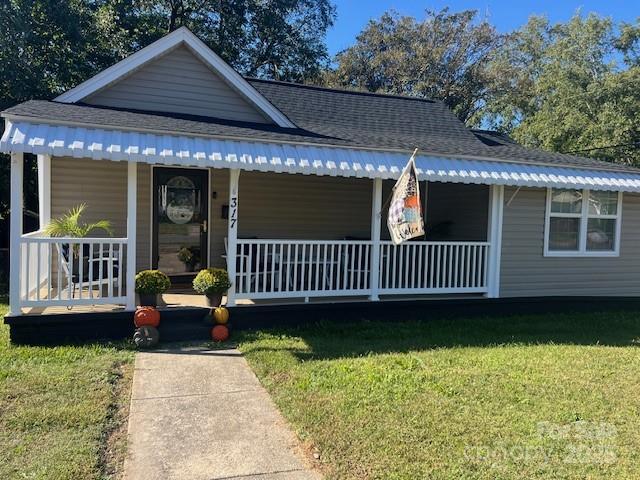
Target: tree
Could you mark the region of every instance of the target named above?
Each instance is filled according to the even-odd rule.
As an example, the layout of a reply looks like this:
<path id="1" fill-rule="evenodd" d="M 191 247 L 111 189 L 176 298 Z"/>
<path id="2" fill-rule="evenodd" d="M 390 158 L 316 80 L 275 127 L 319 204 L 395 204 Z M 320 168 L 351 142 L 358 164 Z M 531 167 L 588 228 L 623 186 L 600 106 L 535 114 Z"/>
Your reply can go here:
<path id="1" fill-rule="evenodd" d="M 104 7 L 112 11 L 120 26 L 129 33 L 129 50 L 135 50 L 182 26 L 187 26 L 225 60 L 245 75 L 299 81 L 316 77 L 327 64 L 329 59 L 324 39 L 327 31 L 333 24 L 336 12 L 331 0 L 143 0 L 136 2 L 124 0 L 102 0 Z"/>
<path id="2" fill-rule="evenodd" d="M 500 43 L 501 37 L 487 21 L 478 19 L 477 12 L 470 10 L 451 14 L 447 8 L 438 12 L 427 10 L 425 19 L 421 21 L 392 12 L 386 13 L 378 20 L 372 20 L 358 36 L 355 44 L 337 55 L 337 68 L 326 76 L 326 82 L 330 85 L 369 91 L 442 99 L 461 120 L 476 125 L 480 120 L 478 113 L 483 105 L 487 91 L 487 66 L 492 53 Z"/>
<path id="3" fill-rule="evenodd" d="M 33 98 L 50 98 L 79 83 L 128 54 L 122 44 L 113 41 L 117 30 L 112 18 L 108 18 L 108 9 L 95 3 L 81 0 L 71 0 L 63 2 L 48 0 L 11 0 L 0 2 L 0 66 L 0 109 Z"/>
<path id="4" fill-rule="evenodd" d="M 506 132 L 525 145 L 557 151 L 593 156 L 623 163 L 640 164 L 640 67 L 638 63 L 637 46 L 640 29 L 633 25 L 623 25 L 617 29 L 610 19 L 592 14 L 584 18 L 579 12 L 565 24 L 552 25 L 544 17 L 531 17 L 527 24 L 508 37 L 503 48 L 496 52 L 490 66 L 492 88 L 484 111 L 485 121 L 494 127 Z"/>

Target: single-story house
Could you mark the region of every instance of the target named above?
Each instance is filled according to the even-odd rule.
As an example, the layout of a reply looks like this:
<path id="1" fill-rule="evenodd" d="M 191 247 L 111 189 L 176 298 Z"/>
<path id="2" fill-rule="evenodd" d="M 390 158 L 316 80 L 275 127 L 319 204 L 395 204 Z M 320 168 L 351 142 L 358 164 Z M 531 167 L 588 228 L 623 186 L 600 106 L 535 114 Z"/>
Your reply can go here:
<path id="1" fill-rule="evenodd" d="M 35 307 L 107 304 L 135 308 L 134 277 L 138 270 L 157 268 L 179 280 L 206 266 L 226 267 L 233 283 L 227 301 L 274 299 L 284 302 L 322 297 L 371 299 L 447 295 L 498 297 L 559 296 L 635 296 L 640 294 L 640 170 L 622 165 L 522 147 L 504 135 L 466 128 L 441 101 L 349 91 L 242 77 L 187 29 L 182 27 L 52 100 L 31 100 L 3 111 L 6 128 L 0 142 L 0 150 L 11 154 L 11 315 L 20 315 Z M 390 241 L 386 225 L 386 203 L 394 183 L 415 147 L 427 235 L 396 246 Z M 85 221 L 110 220 L 115 236 L 80 238 L 47 238 L 41 228 L 80 203 L 87 203 Z M 23 155 L 38 155 L 41 230 L 22 233 Z M 71 250 L 84 253 L 84 261 L 75 260 Z"/>

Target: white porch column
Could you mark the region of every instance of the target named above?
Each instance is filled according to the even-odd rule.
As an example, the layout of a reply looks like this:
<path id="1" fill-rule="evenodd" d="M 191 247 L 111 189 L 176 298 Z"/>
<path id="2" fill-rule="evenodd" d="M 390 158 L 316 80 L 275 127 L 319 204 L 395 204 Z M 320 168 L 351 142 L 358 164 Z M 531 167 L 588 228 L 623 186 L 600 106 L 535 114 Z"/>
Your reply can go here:
<path id="1" fill-rule="evenodd" d="M 500 271 L 501 249 L 503 213 L 504 199 L 504 185 L 491 185 L 490 189 L 488 225 L 487 230 L 489 243 L 488 274 L 487 278 L 488 284 L 488 291 L 486 295 L 489 298 L 498 298 L 500 289 Z"/>
<path id="2" fill-rule="evenodd" d="M 229 204 L 228 221 L 227 244 L 227 271 L 231 282 L 231 286 L 228 291 L 227 296 L 227 306 L 234 306 L 236 295 L 236 269 L 237 247 L 238 216 L 239 194 L 239 181 L 240 169 L 231 169 L 229 172 Z"/>
<path id="3" fill-rule="evenodd" d="M 44 229 L 47 226 L 51 219 L 51 156 L 47 155 L 37 155 L 38 183 L 39 215 L 39 226 L 40 230 Z"/>
<path id="4" fill-rule="evenodd" d="M 137 163 L 129 160 L 128 164 L 127 187 L 127 234 L 126 279 L 126 293 L 127 297 L 126 308 L 130 310 L 135 310 L 135 286 L 136 264 L 136 235 L 137 213 Z"/>
<path id="5" fill-rule="evenodd" d="M 23 177 L 24 163 L 23 159 L 24 155 L 21 153 L 11 153 L 10 180 L 10 276 L 9 282 L 10 286 L 10 315 L 17 315 L 21 314 L 20 307 L 21 262 L 21 247 L 20 242 L 23 231 Z"/>
<path id="6" fill-rule="evenodd" d="M 374 178 L 373 183 L 371 222 L 371 240 L 372 244 L 371 253 L 372 257 L 371 259 L 370 282 L 371 295 L 368 297 L 372 301 L 379 301 L 379 295 L 380 244 L 381 228 L 382 191 L 382 178 Z"/>

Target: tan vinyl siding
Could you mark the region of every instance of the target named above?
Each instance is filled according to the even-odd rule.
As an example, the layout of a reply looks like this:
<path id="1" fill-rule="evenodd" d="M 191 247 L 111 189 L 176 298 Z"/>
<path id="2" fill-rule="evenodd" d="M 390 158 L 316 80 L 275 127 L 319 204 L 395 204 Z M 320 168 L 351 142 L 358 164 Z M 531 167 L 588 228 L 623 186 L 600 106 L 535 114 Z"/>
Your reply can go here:
<path id="1" fill-rule="evenodd" d="M 146 65 L 127 77 L 87 98 L 85 102 L 90 104 L 115 107 L 198 115 L 234 120 L 264 123 L 268 123 L 265 117 L 252 105 L 209 68 L 186 47 L 179 47 Z"/>
<path id="2" fill-rule="evenodd" d="M 126 237 L 127 183 L 127 162 L 98 161 L 89 159 L 60 158 L 55 156 L 52 160 L 51 175 L 51 207 L 52 219 L 60 216 L 76 205 L 86 202 L 87 208 L 81 220 L 86 223 L 106 219 L 112 223 L 115 237 Z M 146 164 L 138 164 L 137 237 L 137 270 L 149 268 L 150 248 L 150 205 L 149 201 L 150 177 L 150 166 Z M 102 236 L 103 232 L 98 232 L 93 236 Z"/>
<path id="3" fill-rule="evenodd" d="M 339 240 L 345 237 L 370 238 L 370 227 L 372 180 L 253 172 L 242 172 L 239 181 L 239 238 L 326 239 Z M 227 221 L 220 218 L 222 205 L 228 204 L 228 170 L 213 170 L 213 190 L 218 196 L 212 203 L 211 262 L 217 265 L 222 263 L 221 255 L 224 251 L 224 238 L 227 233 Z"/>
<path id="4" fill-rule="evenodd" d="M 608 295 L 631 296 L 640 295 L 640 195 L 624 193 L 623 200 L 620 257 L 543 257 L 546 189 L 522 188 L 512 200 L 509 206 L 504 205 L 500 296 L 506 297 L 523 296 L 562 296 L 583 295 L 587 296 Z M 505 204 L 515 192 L 515 188 L 505 187 Z"/>

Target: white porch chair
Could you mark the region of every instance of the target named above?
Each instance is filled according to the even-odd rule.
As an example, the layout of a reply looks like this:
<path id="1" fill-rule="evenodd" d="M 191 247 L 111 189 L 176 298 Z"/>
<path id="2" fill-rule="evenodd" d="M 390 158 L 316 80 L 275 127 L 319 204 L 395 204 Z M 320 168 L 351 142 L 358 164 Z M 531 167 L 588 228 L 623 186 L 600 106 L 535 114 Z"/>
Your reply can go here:
<path id="1" fill-rule="evenodd" d="M 111 283 L 114 290 L 118 284 L 120 269 L 119 261 L 118 257 L 114 257 L 104 256 L 102 251 L 97 252 L 98 256 L 89 258 L 88 262 L 94 263 L 91 269 L 88 265 L 83 266 L 82 278 L 80 278 L 79 263 L 78 264 L 78 271 L 74 271 L 74 261 L 69 262 L 69 252 L 73 247 L 67 243 L 66 253 L 63 247 L 64 244 L 56 243 L 57 253 L 60 259 L 59 264 L 62 264 L 64 277 L 67 281 L 66 289 L 68 290 L 70 284 L 72 289 L 71 298 L 75 298 L 76 290 L 82 287 L 99 287 L 101 297 L 103 286 L 107 286 Z M 100 262 L 104 262 L 102 266 L 102 277 L 100 277 Z M 109 275 L 109 265 L 111 265 L 113 275 Z M 85 252 L 83 247 L 82 257 L 84 262 Z M 91 248 L 88 253 L 93 253 L 93 248 Z M 71 310 L 73 306 L 68 306 L 67 309 Z M 60 284 L 57 289 L 61 290 Z M 92 278 L 88 277 L 91 273 Z"/>
<path id="2" fill-rule="evenodd" d="M 243 282 L 243 289 L 254 292 L 259 291 L 262 282 L 265 277 L 267 282 L 271 282 L 272 272 L 274 280 L 273 282 L 276 286 L 280 284 L 280 275 L 281 269 L 279 256 L 275 256 L 274 261 L 271 260 L 273 253 L 267 254 L 266 269 L 264 267 L 264 257 L 258 258 L 257 252 L 258 250 L 257 245 L 251 244 L 245 244 L 240 246 L 243 250 L 241 255 L 237 255 L 236 274 L 239 277 L 242 270 Z M 226 260 L 229 254 L 228 249 L 228 239 L 224 236 L 224 247 L 225 253 L 221 256 Z M 246 249 L 251 249 L 251 265 L 249 262 L 249 251 Z M 270 290 L 274 291 L 277 289 L 272 285 Z M 268 290 L 266 285 L 262 285 L 264 290 Z M 293 287 L 290 279 L 289 289 Z M 244 264 L 239 269 L 240 261 Z"/>

